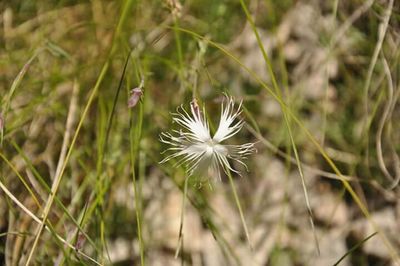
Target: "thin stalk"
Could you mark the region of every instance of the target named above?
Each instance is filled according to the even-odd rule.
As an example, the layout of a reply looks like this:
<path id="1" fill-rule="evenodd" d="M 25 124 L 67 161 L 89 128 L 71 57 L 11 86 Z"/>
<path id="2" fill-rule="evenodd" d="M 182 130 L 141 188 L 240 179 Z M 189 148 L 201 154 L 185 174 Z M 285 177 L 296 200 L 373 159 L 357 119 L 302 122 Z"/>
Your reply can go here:
<path id="1" fill-rule="evenodd" d="M 11 169 L 17 176 L 23 184 L 24 186 L 32 197 L 33 200 L 39 209 L 43 208 L 42 207 L 39 202 L 39 201 L 32 190 L 24 179 L 13 164 L 0 152 L 0 158 L 2 158 Z"/>
<path id="2" fill-rule="evenodd" d="M 38 49 L 32 56 L 25 64 L 18 74 L 16 78 L 14 80 L 12 84 L 6 99 L 4 103 L 2 103 L 3 107 L 3 108 L 0 112 L 1 119 L 3 120 L 2 124 L 4 124 L 0 129 L 0 147 L 2 146 L 4 137 L 4 130 L 5 126 L 4 126 L 7 122 L 7 115 L 11 106 L 11 101 L 16 90 L 19 86 L 29 67 L 33 61 L 43 50 L 44 49 Z"/>
<path id="3" fill-rule="evenodd" d="M 232 190 L 235 202 L 239 211 L 240 216 L 243 228 L 245 232 L 246 238 L 250 247 L 251 250 L 253 250 L 253 248 L 250 239 L 250 235 L 246 223 L 241 205 L 237 192 L 236 188 L 234 184 L 232 175 L 230 171 L 228 169 L 226 172 L 228 176 L 229 180 Z"/>
<path id="4" fill-rule="evenodd" d="M 137 231 L 139 243 L 140 255 L 140 261 L 142 266 L 146 265 L 145 264 L 144 253 L 144 243 L 142 234 L 141 199 L 141 194 L 137 186 L 135 168 L 136 170 L 136 157 L 140 138 L 140 134 L 142 126 L 143 118 L 143 105 L 144 104 L 140 103 L 139 108 L 139 114 L 138 116 L 139 120 L 135 128 L 132 126 L 133 122 L 131 123 L 130 130 L 130 154 L 132 177 L 132 182 L 134 191 L 135 207 L 137 227 Z M 131 114 L 131 120 L 132 121 L 132 112 Z"/>
<path id="5" fill-rule="evenodd" d="M 30 251 L 25 265 L 29 265 L 32 259 L 48 216 L 50 212 L 55 197 L 58 190 L 65 170 L 68 162 L 71 155 L 79 134 L 81 128 L 99 88 L 108 70 L 110 65 L 110 61 L 115 52 L 117 48 L 116 41 L 120 35 L 122 27 L 125 21 L 128 14 L 128 11 L 134 0 L 127 0 L 124 5 L 122 11 L 116 30 L 115 30 L 111 47 L 108 57 L 101 70 L 100 74 L 92 91 L 90 95 L 79 122 L 75 133 L 73 137 L 67 154 L 58 174 L 55 178 L 52 186 L 51 193 L 43 211 L 43 219 L 38 228 L 36 234 L 35 238 Z"/>
<path id="6" fill-rule="evenodd" d="M 350 254 L 360 247 L 367 241 L 377 234 L 377 232 L 375 232 L 373 233 L 364 239 L 360 242 L 355 245 L 342 256 L 333 266 L 335 266 L 339 265 L 342 260 L 343 260 Z"/>
<path id="7" fill-rule="evenodd" d="M 183 79 L 183 72 L 182 74 L 183 68 L 183 61 L 182 46 L 180 37 L 180 33 L 178 29 L 176 28 L 179 28 L 179 22 L 178 18 L 174 18 L 174 25 L 176 29 L 175 31 L 174 29 L 174 34 L 176 42 L 176 46 L 177 50 L 178 58 L 179 69 L 178 74 L 181 81 L 182 83 Z"/>
<path id="8" fill-rule="evenodd" d="M 187 194 L 189 179 L 191 177 L 187 177 L 186 179 L 185 177 L 184 185 L 183 196 L 182 200 L 181 213 L 180 225 L 179 232 L 178 245 L 175 254 L 175 258 L 177 258 L 179 254 L 181 247 L 183 247 L 183 239 L 184 235 L 183 234 L 184 216 L 184 210 L 185 212 Z"/>
<path id="9" fill-rule="evenodd" d="M 10 192 L 4 184 L 0 181 L 0 189 L 17 205 L 29 216 L 36 222 L 39 224 L 42 224 L 42 221 L 34 214 L 24 205 Z M 102 265 L 94 259 L 79 250 L 76 250 L 74 246 L 57 234 L 53 229 L 49 223 L 47 223 L 45 228 L 54 235 L 57 239 L 57 240 L 61 242 L 70 248 L 74 250 L 79 254 L 91 261 L 97 265 Z"/>
<path id="10" fill-rule="evenodd" d="M 301 165 L 296 144 L 293 135 L 291 125 L 291 120 L 288 114 L 291 110 L 290 109 L 290 105 L 286 104 L 286 106 L 282 96 L 281 92 L 274 73 L 271 62 L 266 52 L 258 32 L 256 28 L 253 20 L 246 5 L 243 0 L 240 0 L 240 3 L 248 21 L 256 37 L 257 42 L 261 51 L 268 70 L 269 75 L 272 81 L 275 93 L 280 100 L 279 102 L 281 106 L 281 108 L 290 139 L 291 144 L 295 157 L 297 163 L 298 169 L 301 179 L 302 185 L 310 222 L 311 228 L 313 232 L 316 248 L 319 255 L 320 253 L 318 239 L 316 235 L 315 228 L 313 220 L 313 215 L 311 207 L 309 202 L 307 188 L 303 171 Z"/>
<path id="11" fill-rule="evenodd" d="M 143 122 L 144 108 L 144 104 L 139 100 L 139 111 L 137 115 L 137 119 L 135 127 L 133 127 L 133 112 L 131 109 L 129 113 L 130 115 L 130 157 L 132 176 L 132 181 L 134 192 L 135 206 L 137 229 L 138 238 L 139 244 L 140 256 L 140 260 L 141 266 L 145 266 L 145 259 L 144 250 L 145 250 L 142 232 L 142 197 L 140 181 L 139 179 L 139 186 L 136 181 L 136 175 L 135 171 L 136 167 L 136 158 L 139 152 L 139 148 L 141 137 Z M 141 80 L 142 88 L 144 85 L 144 77 L 142 76 L 139 63 L 133 60 L 134 65 L 137 70 L 137 80 Z M 139 178 L 141 178 L 140 167 L 139 165 Z M 131 55 L 131 54 L 129 53 L 128 61 Z"/>
<path id="12" fill-rule="evenodd" d="M 51 189 L 49 186 L 40 175 L 29 159 L 23 152 L 21 148 L 13 141 L 9 142 L 11 143 L 18 153 L 22 158 L 39 182 L 44 188 L 48 193 L 51 193 Z M 100 252 L 99 251 L 91 237 L 85 232 L 78 222 L 72 215 L 69 210 L 68 210 L 57 196 L 56 195 L 55 200 L 56 204 L 61 208 L 63 212 L 74 224 L 85 237 L 96 251 Z M 63 217 L 59 220 L 62 221 Z"/>
<path id="13" fill-rule="evenodd" d="M 375 230 L 378 232 L 381 239 L 395 261 L 400 263 L 400 258 L 392 244 L 388 239 L 385 234 L 380 228 L 380 226 L 373 220 L 369 211 L 348 181 L 346 179 L 333 161 L 328 155 L 325 150 L 301 121 L 290 109 L 262 79 L 253 71 L 249 68 L 237 57 L 229 51 L 222 45 L 212 41 L 192 31 L 181 28 L 179 30 L 188 34 L 198 39 L 205 41 L 219 50 L 235 62 L 248 73 L 259 83 L 261 87 L 269 93 L 285 110 L 288 114 L 306 135 L 306 137 L 310 140 L 331 168 L 340 179 L 344 186 L 351 196 L 356 204 Z"/>
<path id="14" fill-rule="evenodd" d="M 378 28 L 378 38 L 372 57 L 368 70 L 365 83 L 363 89 L 364 95 L 364 109 L 365 113 L 364 124 L 364 129 L 366 132 L 365 140 L 366 152 L 366 156 L 367 162 L 369 165 L 369 148 L 368 144 L 369 136 L 369 130 L 370 130 L 368 121 L 369 113 L 369 89 L 371 84 L 373 72 L 377 63 L 380 51 L 381 51 L 385 37 L 389 24 L 390 19 L 392 12 L 394 0 L 389 0 L 388 7 L 385 11 L 384 18 L 382 22 Z"/>

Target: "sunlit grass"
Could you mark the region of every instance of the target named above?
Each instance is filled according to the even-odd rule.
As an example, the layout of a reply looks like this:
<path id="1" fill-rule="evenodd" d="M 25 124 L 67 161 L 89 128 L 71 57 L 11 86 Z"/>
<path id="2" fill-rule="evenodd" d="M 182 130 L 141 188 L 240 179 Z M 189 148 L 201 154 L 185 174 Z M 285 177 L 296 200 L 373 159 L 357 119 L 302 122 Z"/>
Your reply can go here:
<path id="1" fill-rule="evenodd" d="M 389 230 L 374 217 L 382 210 L 393 209 L 399 198 L 398 183 L 400 179 L 398 104 L 400 90 L 397 84 L 400 53 L 398 29 L 400 15 L 394 0 L 380 2 L 334 1 L 329 4 L 306 4 L 301 1 L 181 1 L 175 0 L 110 2 L 95 0 L 87 3 L 40 1 L 14 1 L 2 4 L 0 51 L 0 115 L 0 213 L 4 218 L 0 223 L 0 263 L 16 264 L 101 265 L 148 265 L 164 259 L 187 265 L 206 264 L 211 244 L 204 239 L 211 237 L 215 243 L 217 261 L 230 265 L 256 265 L 278 261 L 280 254 L 296 265 L 326 257 L 326 248 L 320 243 L 332 228 L 350 233 L 358 222 L 370 226 L 373 232 L 364 232 L 356 245 L 346 246 L 346 235 L 341 240 L 346 249 L 331 260 L 338 265 L 344 260 L 357 261 L 355 250 L 367 257 L 361 247 L 374 241 L 384 246 L 385 259 L 399 264 L 399 246 Z M 160 133 L 175 127 L 170 118 L 176 107 L 195 99 L 206 106 L 211 133 L 218 127 L 219 105 L 225 94 L 244 101 L 241 118 L 247 121 L 241 132 L 231 140 L 231 144 L 256 142 L 259 152 L 248 159 L 249 170 L 240 177 L 234 173 L 223 176 L 222 181 L 208 176 L 200 180 L 189 178 L 183 166 L 175 167 L 173 162 L 161 164 L 166 146 L 158 140 Z M 332 223 L 335 207 L 327 224 L 316 215 L 319 186 L 324 187 L 337 199 L 334 206 L 344 203 L 350 214 L 346 226 Z M 254 206 L 259 188 L 263 187 L 265 173 L 270 171 L 271 158 L 276 159 L 286 169 L 279 187 L 271 187 L 261 193 L 268 205 Z M 288 21 L 296 9 L 306 6 L 315 20 L 317 15 L 329 22 L 330 27 L 317 20 L 298 33 Z M 298 232 L 311 232 L 315 239 L 313 249 L 296 250 L 286 238 L 300 238 Z M 322 96 L 306 96 L 320 85 L 301 82 L 322 67 Z M 304 195 L 302 202 L 294 204 L 288 191 L 296 183 Z M 136 105 L 129 107 L 128 102 L 132 88 L 139 88 L 143 93 Z M 295 229 L 287 213 L 295 214 L 311 223 Z M 265 221 L 262 215 L 274 208 L 281 208 L 279 218 Z M 194 235 L 193 214 L 200 222 L 201 241 Z M 179 201 L 174 206 L 165 205 L 168 195 L 178 195 Z M 269 202 L 272 191 L 283 191 L 282 199 Z M 336 75 L 330 76 L 331 60 L 336 62 Z M 177 209 L 181 215 L 170 217 L 165 213 Z M 311 57 L 306 57 L 307 49 L 312 49 Z M 318 58 L 319 66 L 312 65 Z"/>

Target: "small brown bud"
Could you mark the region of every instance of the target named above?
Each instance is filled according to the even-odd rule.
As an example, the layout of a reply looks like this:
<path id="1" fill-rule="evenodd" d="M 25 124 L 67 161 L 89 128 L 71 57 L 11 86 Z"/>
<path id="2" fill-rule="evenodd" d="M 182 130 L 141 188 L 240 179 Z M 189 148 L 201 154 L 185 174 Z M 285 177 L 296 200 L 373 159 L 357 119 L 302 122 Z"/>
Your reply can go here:
<path id="1" fill-rule="evenodd" d="M 139 101 L 143 94 L 143 90 L 142 89 L 144 86 L 144 80 L 142 79 L 140 84 L 139 87 L 137 87 L 131 90 L 130 92 L 130 96 L 128 100 L 128 107 L 131 108 L 132 108 L 137 105 L 138 101 Z"/>
<path id="2" fill-rule="evenodd" d="M 140 99 L 143 94 L 142 90 L 139 88 L 135 88 L 130 92 L 131 94 L 128 100 L 128 106 L 129 108 L 133 108 L 137 103 Z"/>

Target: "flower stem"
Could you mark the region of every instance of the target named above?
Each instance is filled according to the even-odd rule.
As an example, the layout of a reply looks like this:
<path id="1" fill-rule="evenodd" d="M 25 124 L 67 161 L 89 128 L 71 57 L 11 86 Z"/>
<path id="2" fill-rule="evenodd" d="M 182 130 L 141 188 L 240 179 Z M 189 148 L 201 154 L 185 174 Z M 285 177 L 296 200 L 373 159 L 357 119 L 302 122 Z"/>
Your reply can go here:
<path id="1" fill-rule="evenodd" d="M 226 172 L 228 176 L 229 180 L 233 193 L 236 205 L 237 205 L 239 212 L 243 228 L 245 232 L 246 238 L 248 242 L 250 249 L 253 250 L 253 249 L 252 245 L 250 241 L 250 237 L 246 223 L 243 213 L 239 198 L 237 194 L 236 188 L 234 184 L 232 175 L 230 171 L 226 171 Z"/>
<path id="2" fill-rule="evenodd" d="M 177 258 L 181 249 L 183 245 L 183 232 L 184 218 L 184 214 L 186 202 L 187 192 L 189 180 L 189 178 L 188 176 L 185 180 L 184 184 L 184 188 L 182 201 L 181 214 L 181 219 L 179 233 L 178 245 L 175 254 L 175 258 Z"/>

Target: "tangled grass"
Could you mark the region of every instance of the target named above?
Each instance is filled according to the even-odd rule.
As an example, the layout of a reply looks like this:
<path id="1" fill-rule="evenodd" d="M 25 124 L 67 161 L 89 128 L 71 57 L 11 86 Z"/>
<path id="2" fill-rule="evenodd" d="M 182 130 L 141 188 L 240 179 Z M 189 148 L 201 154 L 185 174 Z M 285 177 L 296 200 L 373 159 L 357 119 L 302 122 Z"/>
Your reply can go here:
<path id="1" fill-rule="evenodd" d="M 340 1 L 181 1 L 45 1 L 0 1 L 2 31 L 0 57 L 0 262 L 7 265 L 288 265 L 399 265 L 400 167 L 399 80 L 400 4 L 394 0 Z M 247 159 L 248 173 L 239 162 L 231 161 L 232 170 L 218 178 L 206 176 L 200 179 L 189 179 L 184 166 L 177 167 L 174 158 L 161 165 L 167 145 L 159 141 L 159 135 L 177 126 L 170 121 L 176 107 L 196 99 L 208 108 L 204 114 L 212 134 L 217 131 L 220 105 L 226 94 L 243 101 L 243 128 L 229 144 L 255 143 L 258 152 Z M 236 174 L 236 169 L 244 173 L 242 177 Z"/>

